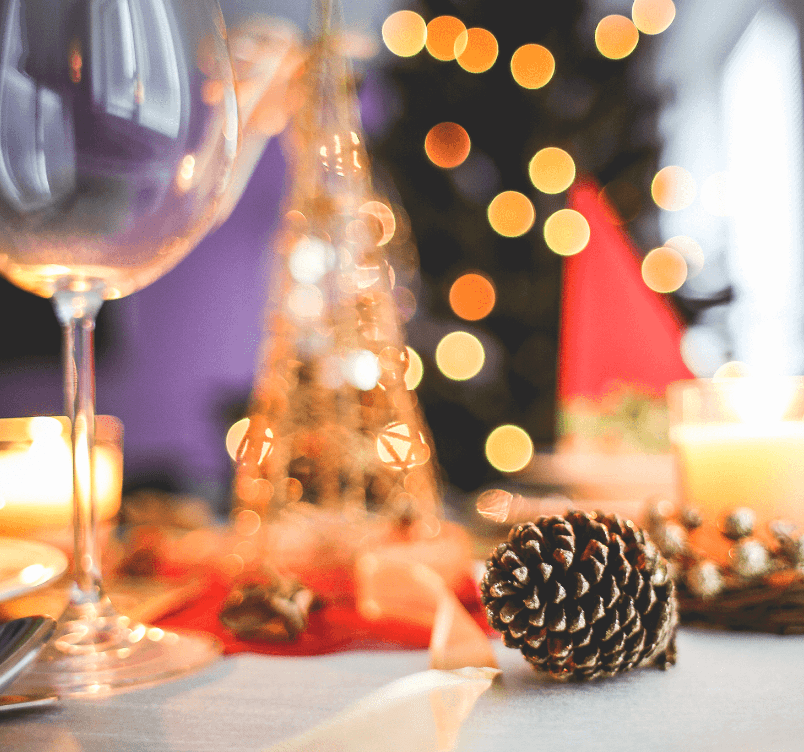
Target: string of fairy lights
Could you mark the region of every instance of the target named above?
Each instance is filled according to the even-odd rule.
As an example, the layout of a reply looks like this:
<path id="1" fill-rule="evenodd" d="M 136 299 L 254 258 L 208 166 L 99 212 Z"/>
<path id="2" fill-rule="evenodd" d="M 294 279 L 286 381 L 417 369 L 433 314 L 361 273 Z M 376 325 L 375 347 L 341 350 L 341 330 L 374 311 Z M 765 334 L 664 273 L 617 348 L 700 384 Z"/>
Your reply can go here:
<path id="1" fill-rule="evenodd" d="M 453 61 L 469 74 L 482 74 L 498 64 L 499 46 L 494 34 L 486 28 L 469 28 L 456 16 L 442 15 L 427 21 L 417 11 L 400 10 L 389 15 L 382 26 L 383 41 L 392 54 L 405 58 L 427 52 L 438 61 Z M 641 35 L 658 35 L 670 27 L 677 12 L 673 0 L 634 0 L 630 18 L 616 14 L 605 15 L 596 25 L 594 36 L 595 47 L 602 57 L 619 61 L 635 51 Z M 646 286 L 659 293 L 673 293 L 704 268 L 704 251 L 693 238 L 681 235 L 670 238 L 643 256 L 642 275 Z M 444 377 L 461 382 L 479 375 L 486 360 L 482 342 L 470 332 L 455 330 L 442 338 L 435 349 L 435 362 Z M 486 205 L 487 222 L 496 233 L 509 239 L 523 236 L 536 226 L 537 216 L 533 201 L 520 190 L 501 190 Z M 474 270 L 459 277 L 448 290 L 451 312 L 464 321 L 478 321 L 491 313 L 497 300 L 494 281 L 482 270 Z M 542 194 L 557 195 L 566 192 L 576 180 L 576 165 L 571 153 L 557 146 L 546 146 L 532 155 L 526 170 L 532 186 Z M 436 167 L 450 172 L 464 163 L 472 151 L 472 136 L 460 123 L 447 121 L 432 125 L 422 144 L 427 157 Z M 485 457 L 496 470 L 507 473 L 522 470 L 531 460 L 535 446 L 524 429 L 508 424 L 494 428 L 486 438 Z M 547 248 L 563 257 L 583 252 L 590 240 L 590 227 L 584 215 L 572 209 L 562 208 L 551 212 L 540 224 Z M 507 60 L 513 80 L 524 89 L 538 90 L 548 86 L 556 73 L 556 57 L 543 44 L 529 43 L 519 46 Z M 660 210 L 676 212 L 689 207 L 699 194 L 693 176 L 684 168 L 670 164 L 657 172 L 651 183 L 651 199 Z M 711 176 L 702 187 L 700 198 L 709 212 L 723 217 L 727 212 L 728 176 L 721 173 Z M 610 200 L 604 188 L 601 199 Z"/>

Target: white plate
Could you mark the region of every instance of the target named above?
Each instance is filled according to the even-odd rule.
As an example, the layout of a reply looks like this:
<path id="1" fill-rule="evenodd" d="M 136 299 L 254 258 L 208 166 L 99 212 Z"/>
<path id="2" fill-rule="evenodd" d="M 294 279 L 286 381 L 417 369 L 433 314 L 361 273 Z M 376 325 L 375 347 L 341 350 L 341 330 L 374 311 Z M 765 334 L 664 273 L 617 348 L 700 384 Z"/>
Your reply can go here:
<path id="1" fill-rule="evenodd" d="M 57 579 L 67 570 L 68 559 L 60 550 L 40 542 L 8 538 L 0 538 L 0 602 L 28 593 Z"/>

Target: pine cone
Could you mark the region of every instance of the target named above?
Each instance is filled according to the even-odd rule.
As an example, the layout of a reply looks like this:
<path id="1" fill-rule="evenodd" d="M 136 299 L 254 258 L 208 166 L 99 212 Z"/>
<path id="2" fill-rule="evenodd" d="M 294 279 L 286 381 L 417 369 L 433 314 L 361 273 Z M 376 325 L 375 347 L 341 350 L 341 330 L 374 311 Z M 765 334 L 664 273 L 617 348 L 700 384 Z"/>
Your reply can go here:
<path id="1" fill-rule="evenodd" d="M 675 662 L 676 603 L 674 585 L 668 573 L 666 561 L 641 529 L 617 516 L 571 512 L 564 516 L 545 517 L 513 527 L 506 542 L 499 545 L 487 562 L 487 569 L 481 582 L 481 594 L 491 626 L 502 633 L 505 645 L 519 649 L 534 668 L 568 681 L 614 675 L 640 665 L 655 663 L 663 668 Z"/>

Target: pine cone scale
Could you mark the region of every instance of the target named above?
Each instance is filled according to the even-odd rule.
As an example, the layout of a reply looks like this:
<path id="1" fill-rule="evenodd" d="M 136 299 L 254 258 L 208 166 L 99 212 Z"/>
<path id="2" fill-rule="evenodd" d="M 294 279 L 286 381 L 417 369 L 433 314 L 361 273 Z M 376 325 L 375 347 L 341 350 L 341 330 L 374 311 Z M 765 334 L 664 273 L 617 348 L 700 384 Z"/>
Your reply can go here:
<path id="1" fill-rule="evenodd" d="M 589 591 L 590 587 L 588 580 L 579 572 L 575 572 L 575 580 L 576 584 L 575 591 L 575 598 L 579 599 Z"/>
<path id="2" fill-rule="evenodd" d="M 547 604 L 545 603 L 539 608 L 530 615 L 528 620 L 531 625 L 535 627 L 543 627 L 544 625 Z"/>
<path id="3" fill-rule="evenodd" d="M 533 611 L 538 610 L 541 605 L 541 602 L 538 596 L 538 593 L 536 589 L 534 589 L 531 595 L 523 601 L 524 604 L 527 609 Z"/>
<path id="4" fill-rule="evenodd" d="M 556 633 L 565 631 L 567 627 L 566 615 L 564 610 L 560 609 L 559 611 L 556 611 L 547 626 L 550 631 Z"/>

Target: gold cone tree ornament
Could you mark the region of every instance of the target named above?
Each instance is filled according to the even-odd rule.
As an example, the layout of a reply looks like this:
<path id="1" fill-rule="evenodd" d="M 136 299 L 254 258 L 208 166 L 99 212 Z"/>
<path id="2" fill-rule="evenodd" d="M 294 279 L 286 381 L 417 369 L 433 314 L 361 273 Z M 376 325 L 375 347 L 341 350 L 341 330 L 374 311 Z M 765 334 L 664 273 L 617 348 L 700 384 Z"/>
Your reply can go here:
<path id="1" fill-rule="evenodd" d="M 264 339 L 247 418 L 230 440 L 235 459 L 234 502 L 235 527 L 247 537 L 259 535 L 260 524 L 296 510 L 323 520 L 328 511 L 341 520 L 391 519 L 406 538 L 436 533 L 441 513 L 431 438 L 420 413 L 410 379 L 411 356 L 406 344 L 395 292 L 409 310 L 410 294 L 406 287 L 395 290 L 397 275 L 387 256 L 400 219 L 373 191 L 350 70 L 325 11 L 323 29 L 312 50 L 307 67 L 307 98 L 294 120 L 288 139 L 292 180 L 286 212 L 272 251 L 279 257 L 266 317 Z M 399 278 L 409 273 L 410 245 L 403 241 L 398 243 L 405 266 Z"/>

